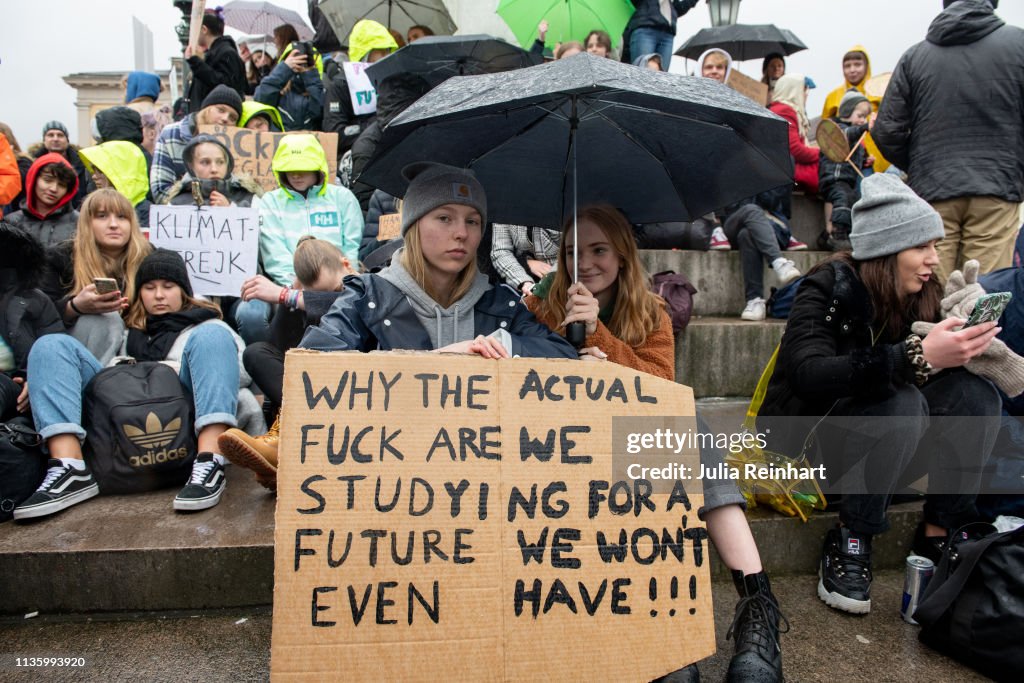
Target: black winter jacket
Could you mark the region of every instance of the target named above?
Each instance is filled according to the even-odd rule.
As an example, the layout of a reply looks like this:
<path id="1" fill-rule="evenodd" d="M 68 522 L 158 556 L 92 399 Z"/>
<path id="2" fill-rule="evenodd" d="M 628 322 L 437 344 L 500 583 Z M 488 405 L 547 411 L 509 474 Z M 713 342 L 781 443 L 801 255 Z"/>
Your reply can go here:
<path id="1" fill-rule="evenodd" d="M 671 22 L 667 21 L 661 12 L 659 0 L 630 0 L 636 9 L 627 26 L 626 34 L 638 28 L 653 28 L 675 34 L 677 18 L 685 14 L 697 4 L 698 0 L 671 0 L 672 16 Z"/>
<path id="2" fill-rule="evenodd" d="M 220 36 L 215 40 L 207 51 L 204 59 L 194 56 L 187 61 L 192 72 L 191 84 L 188 92 L 189 102 L 189 113 L 198 112 L 202 107 L 202 100 L 218 85 L 224 84 L 233 89 L 244 99 L 248 86 L 245 67 L 233 38 L 227 36 Z"/>
<path id="3" fill-rule="evenodd" d="M 378 350 L 432 350 L 431 340 L 404 293 L 392 284 L 374 274 L 345 277 L 345 289 L 317 326 L 309 328 L 300 344 L 302 348 L 324 351 L 351 350 L 367 351 Z M 539 322 L 523 303 L 519 294 L 509 287 L 501 285 L 490 289 L 476 302 L 473 315 L 476 333 L 487 335 L 499 329 L 506 329 L 512 337 L 512 356 L 578 359 L 577 351 L 562 337 Z"/>
<path id="4" fill-rule="evenodd" d="M 345 72 L 337 62 L 325 59 L 323 80 L 325 91 L 324 97 L 322 129 L 326 132 L 334 132 L 339 135 L 337 151 L 339 163 L 344 154 L 351 149 L 354 142 L 375 118 L 376 114 L 355 115 Z"/>
<path id="5" fill-rule="evenodd" d="M 819 187 L 823 195 L 827 186 L 836 182 L 844 182 L 855 187 L 859 178 L 858 173 L 850 163 L 832 161 L 823 153 L 819 154 Z M 868 130 L 868 124 L 856 125 L 833 118 L 832 120 L 842 129 L 851 147 L 859 141 L 864 132 Z M 861 144 L 849 159 L 858 168 L 862 168 L 867 155 L 865 148 Z"/>
<path id="6" fill-rule="evenodd" d="M 384 241 L 379 240 L 379 222 L 382 215 L 397 213 L 396 204 L 396 197 L 378 189 L 373 191 L 369 203 L 369 207 L 366 213 L 363 235 L 359 249 L 359 257 L 361 261 L 372 252 L 384 244 Z"/>
<path id="7" fill-rule="evenodd" d="M 36 287 L 45 265 L 45 252 L 36 240 L 22 230 L 0 222 L 0 334 L 13 353 L 16 367 L 9 375 L 24 376 L 29 352 L 34 341 L 45 334 L 63 333 L 65 328 L 50 299 Z"/>
<path id="8" fill-rule="evenodd" d="M 41 220 L 28 211 L 27 198 L 22 200 L 22 209 L 4 218 L 8 223 L 21 229 L 39 241 L 43 248 L 50 248 L 66 240 L 72 239 L 76 234 L 79 212 L 73 209 L 70 202 Z"/>
<path id="9" fill-rule="evenodd" d="M 894 334 L 883 331 L 873 344 L 873 312 L 868 293 L 855 270 L 844 262 L 830 261 L 810 274 L 799 287 L 782 340 L 776 365 L 759 416 L 818 416 L 826 414 L 837 400 L 845 398 L 883 399 L 892 395 L 899 386 L 914 382 L 914 370 L 907 357 L 905 339 L 911 330 L 901 330 Z"/>
<path id="10" fill-rule="evenodd" d="M 1013 203 L 1024 200 L 1024 29 L 1007 25 L 996 16 L 988 0 L 960 0 L 938 15 L 929 28 L 926 40 L 911 47 L 898 61 L 880 109 L 871 135 L 886 158 L 908 173 L 911 188 L 929 202 L 968 196 L 994 196 Z"/>

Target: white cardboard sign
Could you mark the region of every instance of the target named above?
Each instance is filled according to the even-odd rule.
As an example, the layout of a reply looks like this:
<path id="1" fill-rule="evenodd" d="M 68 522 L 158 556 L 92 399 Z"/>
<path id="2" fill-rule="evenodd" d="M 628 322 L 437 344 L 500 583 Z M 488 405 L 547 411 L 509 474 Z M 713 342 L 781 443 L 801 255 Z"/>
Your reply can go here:
<path id="1" fill-rule="evenodd" d="M 195 294 L 205 296 L 239 295 L 243 281 L 257 273 L 259 237 L 259 216 L 256 209 L 237 207 L 210 207 L 154 205 L 151 209 L 149 240 L 155 246 L 177 251 L 184 259 Z"/>
<path id="2" fill-rule="evenodd" d="M 376 112 L 377 104 L 377 93 L 365 70 L 370 64 L 358 62 L 345 62 L 342 64 L 345 73 L 352 105 L 355 115 L 364 115 Z"/>

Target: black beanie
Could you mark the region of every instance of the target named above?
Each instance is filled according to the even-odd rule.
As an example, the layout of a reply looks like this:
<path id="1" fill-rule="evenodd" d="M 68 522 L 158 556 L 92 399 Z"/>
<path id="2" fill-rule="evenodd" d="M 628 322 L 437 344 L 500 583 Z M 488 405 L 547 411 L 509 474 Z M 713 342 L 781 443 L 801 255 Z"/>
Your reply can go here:
<path id="1" fill-rule="evenodd" d="M 145 258 L 138 268 L 135 280 L 137 297 L 145 283 L 155 280 L 168 280 L 177 284 L 188 297 L 193 297 L 193 292 L 184 260 L 177 252 L 169 249 L 158 248 Z"/>
<path id="2" fill-rule="evenodd" d="M 242 115 L 242 100 L 238 92 L 226 85 L 222 84 L 215 87 L 203 100 L 201 104 L 201 110 L 213 105 L 219 104 L 231 107 L 238 113 L 240 119 Z"/>

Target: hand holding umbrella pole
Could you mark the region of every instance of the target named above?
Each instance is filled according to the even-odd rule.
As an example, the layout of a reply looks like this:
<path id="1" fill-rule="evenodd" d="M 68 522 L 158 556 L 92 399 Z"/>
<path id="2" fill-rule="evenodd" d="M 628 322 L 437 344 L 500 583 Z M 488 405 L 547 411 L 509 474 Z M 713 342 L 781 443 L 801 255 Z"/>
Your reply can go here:
<path id="1" fill-rule="evenodd" d="M 576 106 L 576 97 L 572 98 L 572 112 L 570 120 L 570 145 L 572 150 L 573 206 L 573 284 L 578 283 L 578 225 L 577 160 L 576 155 L 577 145 L 576 134 L 578 127 L 578 118 Z M 577 349 L 581 349 L 585 343 L 586 335 L 585 323 L 581 321 L 567 324 L 566 339 Z"/>

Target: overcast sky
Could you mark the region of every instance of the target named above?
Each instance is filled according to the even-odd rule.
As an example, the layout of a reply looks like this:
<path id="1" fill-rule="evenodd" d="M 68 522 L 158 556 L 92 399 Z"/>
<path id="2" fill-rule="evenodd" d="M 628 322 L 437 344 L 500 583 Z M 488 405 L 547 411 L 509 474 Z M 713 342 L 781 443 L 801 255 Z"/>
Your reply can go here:
<path id="1" fill-rule="evenodd" d="M 73 91 L 61 78 L 72 72 L 133 70 L 132 14 L 149 26 L 154 35 L 155 67 L 166 70 L 171 56 L 181 50 L 173 29 L 181 17 L 169 0 L 47 0 L 39 2 L 0 0 L 0 120 L 11 125 L 23 148 L 40 139 L 42 123 L 55 118 L 66 122 L 75 141 L 77 130 Z M 924 37 L 928 24 L 941 9 L 942 0 L 743 0 L 738 20 L 742 23 L 774 23 L 795 32 L 810 49 L 789 57 L 787 70 L 809 75 L 819 84 L 808 102 L 810 116 L 819 114 L 826 93 L 841 82 L 841 57 L 852 44 L 862 43 L 870 53 L 874 74 L 891 70 L 904 50 Z M 702 2 L 679 21 L 677 44 L 710 23 L 707 6 Z M 1024 0 L 1003 0 L 997 13 L 1010 24 L 1024 27 Z M 306 0 L 275 0 L 277 4 L 306 14 Z M 741 72 L 760 78 L 760 60 L 740 64 Z M 693 69 L 693 64 L 676 57 L 670 70 L 682 73 Z M 489 3 L 496 7 L 499 0 L 463 0 L 451 6 Z M 459 25 L 461 33 L 480 33 L 481 26 Z"/>

